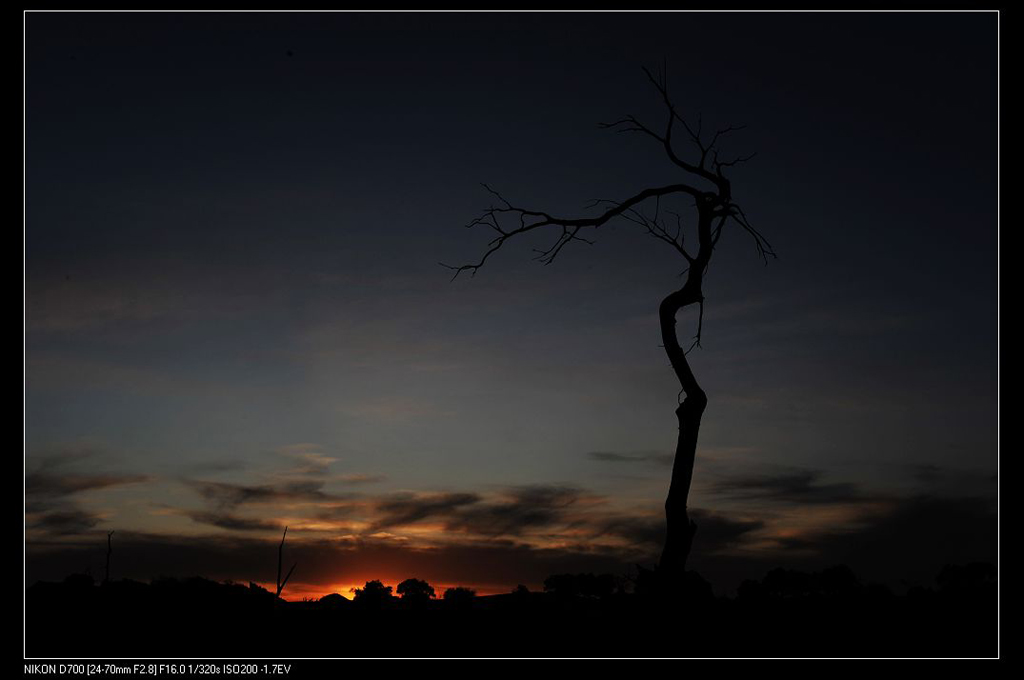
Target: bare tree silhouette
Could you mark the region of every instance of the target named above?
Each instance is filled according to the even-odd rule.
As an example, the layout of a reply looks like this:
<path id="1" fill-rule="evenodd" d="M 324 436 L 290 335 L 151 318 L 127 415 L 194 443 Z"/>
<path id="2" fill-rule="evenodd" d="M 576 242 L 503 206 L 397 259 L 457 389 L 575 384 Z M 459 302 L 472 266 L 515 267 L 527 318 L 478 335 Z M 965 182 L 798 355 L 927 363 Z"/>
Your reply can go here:
<path id="1" fill-rule="evenodd" d="M 280 598 L 281 593 L 298 563 L 294 563 L 287 573 L 283 581 L 281 579 L 281 575 L 283 551 L 285 541 L 287 533 L 288 527 L 286 526 L 283 533 L 278 552 L 278 560 L 276 586 L 276 597 L 275 601 Z"/>
<path id="2" fill-rule="evenodd" d="M 114 530 L 112 530 L 107 533 L 107 546 L 105 566 L 105 570 L 104 583 L 109 583 L 110 569 L 110 557 L 112 553 L 111 539 L 114 532 Z"/>
<path id="3" fill-rule="evenodd" d="M 667 531 L 659 566 L 662 574 L 673 578 L 684 570 L 697 526 L 687 514 L 687 501 L 692 477 L 699 426 L 708 401 L 687 360 L 687 353 L 700 345 L 704 305 L 703 283 L 713 252 L 727 224 L 735 223 L 752 237 L 759 256 L 766 262 L 776 255 L 769 242 L 748 220 L 741 206 L 734 201 L 729 169 L 754 157 L 720 158 L 718 144 L 725 135 L 743 128 L 728 126 L 706 136 L 699 121 L 692 127 L 677 110 L 668 93 L 666 68 L 656 77 L 646 68 L 642 69 L 659 94 L 668 115 L 661 133 L 630 115 L 600 127 L 621 132 L 637 132 L 656 141 L 682 174 L 684 181 L 647 188 L 623 200 L 596 200 L 586 207 L 602 211 L 591 217 L 556 217 L 546 212 L 514 205 L 492 188 L 484 186 L 498 201 L 466 226 L 470 228 L 484 226 L 496 233 L 478 262 L 456 266 L 440 264 L 454 271 L 453 280 L 466 271 L 472 276 L 509 240 L 534 231 L 555 232 L 555 239 L 546 249 L 536 250 L 536 259 L 544 264 L 552 263 L 565 246 L 575 241 L 593 243 L 583 235 L 616 218 L 626 219 L 673 250 L 686 264 L 684 285 L 663 298 L 658 311 L 664 349 L 685 396 L 676 408 L 679 430 L 669 490 L 665 504 Z M 689 197 L 696 212 L 696 252 L 685 240 L 682 215 L 662 207 L 662 200 L 675 196 Z M 676 335 L 676 314 L 692 304 L 700 308 L 693 343 L 684 351 Z M 695 149 L 689 154 L 679 154 L 672 137 L 678 124 Z"/>

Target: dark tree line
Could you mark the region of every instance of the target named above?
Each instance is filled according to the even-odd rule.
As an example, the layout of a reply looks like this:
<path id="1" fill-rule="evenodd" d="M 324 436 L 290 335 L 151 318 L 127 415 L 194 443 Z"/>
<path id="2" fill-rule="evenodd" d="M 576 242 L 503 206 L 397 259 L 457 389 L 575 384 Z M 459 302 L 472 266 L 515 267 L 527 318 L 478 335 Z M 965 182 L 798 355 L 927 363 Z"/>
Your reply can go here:
<path id="1" fill-rule="evenodd" d="M 446 588 L 443 598 L 427 597 L 434 587 L 420 579 L 408 579 L 394 589 L 376 580 L 368 581 L 352 601 L 336 593 L 317 599 L 285 602 L 272 589 L 200 578 L 158 578 L 146 583 L 125 579 L 97 581 L 80 573 L 57 583 L 37 582 L 26 591 L 26 642 L 30 656 L 66 657 L 95 656 L 202 656 L 391 657 L 398 656 L 657 657 L 840 656 L 957 657 L 993 655 L 996 651 L 998 602 L 997 570 L 993 564 L 946 565 L 930 585 L 920 584 L 899 595 L 884 585 L 863 582 L 842 564 L 813 573 L 779 568 L 744 583 L 733 597 L 707 594 L 681 600 L 666 597 L 646 571 L 626 577 L 607 574 L 557 573 L 545 580 L 543 592 L 520 586 L 502 594 L 478 596 L 465 587 Z"/>

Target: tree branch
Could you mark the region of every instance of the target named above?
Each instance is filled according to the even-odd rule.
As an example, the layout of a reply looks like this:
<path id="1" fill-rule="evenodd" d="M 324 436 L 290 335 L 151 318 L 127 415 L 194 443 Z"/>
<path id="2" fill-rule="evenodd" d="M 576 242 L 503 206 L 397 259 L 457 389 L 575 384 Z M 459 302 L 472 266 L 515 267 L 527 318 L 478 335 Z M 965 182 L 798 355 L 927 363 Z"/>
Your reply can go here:
<path id="1" fill-rule="evenodd" d="M 281 569 L 282 565 L 283 549 L 288 528 L 286 525 L 283 533 L 281 543 L 279 544 L 276 589 L 276 598 L 280 598 L 281 593 L 298 563 L 294 563 L 288 572 L 283 581 L 281 579 Z"/>
<path id="2" fill-rule="evenodd" d="M 660 187 L 646 189 L 620 202 L 614 202 L 599 216 L 583 218 L 560 218 L 541 211 L 529 210 L 515 206 L 485 183 L 484 187 L 501 201 L 502 205 L 493 206 L 468 224 L 467 228 L 485 225 L 499 234 L 488 243 L 488 247 L 483 256 L 475 263 L 456 266 L 440 263 L 444 267 L 454 271 L 453 280 L 460 274 L 467 271 L 472 275 L 483 266 L 489 257 L 498 250 L 510 239 L 522 234 L 546 227 L 560 228 L 561 233 L 551 247 L 539 252 L 538 260 L 546 264 L 550 264 L 567 243 L 576 240 L 590 242 L 577 234 L 582 229 L 599 227 L 613 218 L 621 215 L 631 208 L 651 198 L 681 193 L 690 195 L 696 198 L 707 194 L 688 184 L 679 183 Z"/>

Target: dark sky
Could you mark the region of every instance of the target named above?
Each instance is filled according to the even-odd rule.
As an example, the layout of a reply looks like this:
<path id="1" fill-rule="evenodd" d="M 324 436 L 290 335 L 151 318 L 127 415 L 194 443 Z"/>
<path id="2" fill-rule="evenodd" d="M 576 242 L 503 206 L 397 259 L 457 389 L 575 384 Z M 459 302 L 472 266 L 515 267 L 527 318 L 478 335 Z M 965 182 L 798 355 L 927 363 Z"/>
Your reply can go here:
<path id="1" fill-rule="evenodd" d="M 540 581 L 552 570 L 613 570 L 656 553 L 674 436 L 677 385 L 660 346 L 656 305 L 681 282 L 679 256 L 626 221 L 600 228 L 594 245 L 571 244 L 550 267 L 530 260 L 551 236 L 508 243 L 474 278 L 452 276 L 437 263 L 463 264 L 482 255 L 489 235 L 462 227 L 493 202 L 482 181 L 517 203 L 563 215 L 584 215 L 591 198 L 619 198 L 684 179 L 650 138 L 598 129 L 628 113 L 660 127 L 665 110 L 641 69 L 667 67 L 670 92 L 685 116 L 709 129 L 746 124 L 725 140 L 726 152 L 758 155 L 733 171 L 734 196 L 780 256 L 765 267 L 747 233 L 726 231 L 708 271 L 702 347 L 689 356 L 711 400 L 702 425 L 691 504 L 703 518 L 692 564 L 722 589 L 766 566 L 846 561 L 875 578 L 929 580 L 944 562 L 994 558 L 997 448 L 997 14 L 991 13 L 647 13 L 642 14 L 32 13 L 26 14 L 26 497 L 29 579 L 64 576 L 70 557 L 99 565 L 106 530 L 119 531 L 125 570 L 141 578 L 176 554 L 180 571 L 233 579 L 267 579 L 272 563 L 240 560 L 290 525 L 289 540 L 310 567 L 293 578 L 310 593 L 410 575 L 495 590 Z M 696 319 L 679 317 L 684 338 Z"/>

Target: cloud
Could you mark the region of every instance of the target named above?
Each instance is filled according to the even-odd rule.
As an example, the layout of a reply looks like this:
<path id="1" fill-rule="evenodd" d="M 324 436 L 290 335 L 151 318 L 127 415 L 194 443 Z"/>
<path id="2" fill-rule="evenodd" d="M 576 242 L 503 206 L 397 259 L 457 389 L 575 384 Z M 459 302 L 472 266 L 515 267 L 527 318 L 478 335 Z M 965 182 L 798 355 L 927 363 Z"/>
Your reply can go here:
<path id="1" fill-rule="evenodd" d="M 320 502 L 338 500 L 342 497 L 322 492 L 323 481 L 313 480 L 300 480 L 276 484 L 248 485 L 198 480 L 185 480 L 185 483 L 196 491 L 207 501 L 222 510 L 232 509 L 245 504 L 262 504 L 299 501 Z"/>
<path id="2" fill-rule="evenodd" d="M 515 487 L 506 491 L 504 500 L 495 503 L 477 504 L 464 509 L 446 521 L 446 529 L 458 530 L 485 536 L 497 536 L 501 535 L 518 536 L 528 529 L 550 527 L 568 521 L 567 511 L 581 498 L 581 491 L 571 487 L 539 485 Z"/>
<path id="3" fill-rule="evenodd" d="M 102 521 L 105 517 L 79 507 L 75 497 L 87 492 L 151 481 L 151 477 L 144 475 L 105 473 L 81 474 L 66 469 L 95 456 L 97 452 L 90 450 L 70 450 L 45 457 L 39 461 L 35 471 L 25 476 L 25 500 L 26 526 L 38 532 L 62 536 L 89 531 Z"/>
<path id="4" fill-rule="evenodd" d="M 295 529 L 296 546 L 325 536 L 347 547 L 403 544 L 403 550 L 453 553 L 454 549 L 513 547 L 534 551 L 553 550 L 609 556 L 624 563 L 656 561 L 664 536 L 664 517 L 648 507 L 629 509 L 614 506 L 608 498 L 568 485 L 523 485 L 479 493 L 454 491 L 341 496 L 324 493 L 321 479 L 262 485 L 191 482 L 210 507 L 174 511 L 194 522 L 241 535 L 262 531 L 278 531 L 285 522 Z M 693 508 L 690 512 L 698 527 L 693 550 L 693 566 L 728 591 L 742 578 L 758 578 L 775 566 L 812 569 L 845 562 L 869 579 L 893 580 L 931 574 L 944 563 L 986 559 L 987 545 L 994 546 L 994 514 L 982 495 L 962 498 L 935 495 L 904 497 L 870 494 L 855 483 L 824 483 L 816 470 L 789 468 L 763 474 L 719 475 L 712 485 L 716 493 L 730 499 L 771 501 L 771 512 L 760 516 L 736 510 Z M 82 514 L 78 526 L 85 528 L 92 519 Z M 288 505 L 287 521 L 281 519 L 280 505 Z M 64 524 L 75 527 L 73 515 Z"/>
<path id="5" fill-rule="evenodd" d="M 650 451 L 634 452 L 619 452 L 593 451 L 586 454 L 588 458 L 601 462 L 620 463 L 653 463 L 664 466 L 671 467 L 674 459 L 674 454 Z"/>
<path id="6" fill-rule="evenodd" d="M 188 517 L 195 522 L 233 531 L 262 531 L 270 529 L 279 530 L 281 526 L 280 522 L 251 518 L 245 518 L 227 513 L 220 513 L 201 511 L 182 511 L 182 514 Z"/>
<path id="7" fill-rule="evenodd" d="M 509 536 L 520 536 L 528 530 L 569 524 L 574 519 L 567 511 L 582 497 L 580 490 L 570 487 L 546 485 L 528 485 L 505 489 L 489 501 L 479 494 L 464 493 L 402 494 L 380 500 L 371 505 L 373 516 L 367 534 L 430 520 L 441 521 L 446 531 L 484 537 Z"/>
<path id="8" fill-rule="evenodd" d="M 322 454 L 320 445 L 315 444 L 303 443 L 285 446 L 278 449 L 279 454 L 295 461 L 292 467 L 284 474 L 298 476 L 325 476 L 329 471 L 329 466 L 339 459 Z"/>
<path id="9" fill-rule="evenodd" d="M 94 447 L 79 445 L 63 446 L 60 450 L 50 452 L 39 459 L 36 469 L 41 472 L 47 470 L 68 466 L 81 461 L 98 457 L 102 451 Z"/>
<path id="10" fill-rule="evenodd" d="M 750 533 L 765 528 L 765 522 L 758 520 L 739 519 L 708 510 L 693 508 L 688 512 L 691 519 L 697 523 L 698 528 L 694 541 L 694 550 L 712 553 L 735 547 Z M 622 538 L 632 545 L 650 550 L 652 554 L 658 554 L 664 541 L 666 527 L 664 516 L 638 516 L 620 515 L 594 523 L 595 537 L 610 535 Z"/>
<path id="11" fill-rule="evenodd" d="M 56 535 L 79 534 L 90 530 L 102 520 L 102 516 L 69 506 L 67 509 L 57 510 L 36 516 L 29 524 L 30 527 L 41 530 L 47 533 Z"/>
<path id="12" fill-rule="evenodd" d="M 900 473 L 909 474 L 911 479 L 919 484 L 923 492 L 933 495 L 956 496 L 984 496 L 995 495 L 999 476 L 992 470 L 960 467 L 947 467 L 934 464 L 917 464 L 908 466 L 901 466 Z"/>
<path id="13" fill-rule="evenodd" d="M 379 501 L 374 509 L 377 514 L 369 530 L 370 533 L 393 527 L 405 525 L 428 519 L 450 516 L 461 507 L 479 502 L 482 497 L 472 493 L 439 493 L 437 494 L 401 494 Z"/>
<path id="14" fill-rule="evenodd" d="M 713 553 L 724 549 L 736 547 L 738 543 L 750 533 L 765 528 L 765 522 L 758 520 L 740 519 L 712 511 L 700 509 L 692 509 L 688 513 L 693 521 L 697 523 L 698 528 L 694 541 L 694 549 Z"/>
<path id="15" fill-rule="evenodd" d="M 591 525 L 593 538 L 598 538 L 606 536 L 613 536 L 621 538 L 632 544 L 639 546 L 646 546 L 654 550 L 659 549 L 665 534 L 665 521 L 663 517 L 632 516 L 615 516 L 598 520 Z"/>
<path id="16" fill-rule="evenodd" d="M 297 584 L 360 583 L 371 578 L 400 579 L 412 576 L 446 583 L 533 584 L 554 572 L 577 571 L 627 573 L 633 564 L 653 564 L 657 559 L 664 533 L 663 517 L 610 510 L 601 501 L 571 487 L 535 486 L 506 489 L 493 498 L 469 493 L 412 494 L 338 504 L 337 511 L 378 520 L 370 530 L 363 521 L 322 529 L 318 525 L 289 536 L 287 549 L 298 563 Z M 760 578 L 774 567 L 811 570 L 846 563 L 866 582 L 881 581 L 897 588 L 904 582 L 929 584 L 942 565 L 996 560 L 997 526 L 993 500 L 980 497 L 915 496 L 861 507 L 858 516 L 830 526 L 819 523 L 776 531 L 771 521 L 697 508 L 689 512 L 698 525 L 690 566 L 712 582 L 719 592 L 731 592 L 744 578 Z M 158 574 L 199 575 L 222 579 L 272 581 L 277 539 L 260 540 L 246 534 L 266 530 L 281 531 L 279 520 L 245 517 L 229 512 L 183 510 L 178 512 L 198 523 L 232 532 L 215 536 L 147 536 L 119 531 L 118 554 L 125 574 L 144 579 Z M 101 518 L 91 513 L 59 511 L 42 514 L 34 521 L 48 533 L 61 536 L 62 545 L 41 546 L 28 541 L 30 578 L 63 578 L 70 564 L 86 564 L 82 556 L 103 542 L 71 539 L 70 535 L 92 529 Z M 399 526 L 432 520 L 439 524 L 438 531 L 422 535 L 403 535 Z M 818 506 L 804 504 L 796 507 L 803 513 L 820 514 Z"/>
<path id="17" fill-rule="evenodd" d="M 82 474 L 49 474 L 41 472 L 37 472 L 25 476 L 25 488 L 26 494 L 44 496 L 67 496 L 86 491 L 123 485 L 140 483 L 150 481 L 151 477 L 145 475 L 103 474 L 86 475 Z"/>
<path id="18" fill-rule="evenodd" d="M 711 484 L 708 490 L 713 494 L 736 500 L 754 500 L 801 504 L 824 504 L 854 502 L 864 500 L 864 496 L 857 484 L 847 482 L 823 484 L 818 481 L 822 475 L 820 471 L 796 468 L 783 472 L 747 475 L 732 475 Z"/>
<path id="19" fill-rule="evenodd" d="M 340 475 L 334 478 L 333 479 L 342 483 L 351 485 L 379 483 L 387 480 L 386 475 L 369 475 L 356 473 L 350 474 Z"/>
<path id="20" fill-rule="evenodd" d="M 84 474 L 68 470 L 83 461 L 96 458 L 99 454 L 98 450 L 87 448 L 70 448 L 39 458 L 34 471 L 25 476 L 25 493 L 30 496 L 50 498 L 64 497 L 92 490 L 151 481 L 151 477 L 146 475 L 115 473 L 98 473 Z"/>
<path id="21" fill-rule="evenodd" d="M 548 545 L 602 546 L 656 556 L 664 534 L 664 517 L 643 511 L 618 510 L 608 505 L 608 498 L 566 485 L 521 485 L 486 494 L 463 492 L 401 493 L 375 497 L 355 495 L 342 499 L 323 500 L 324 495 L 312 487 L 247 486 L 205 482 L 193 486 L 212 504 L 209 510 L 184 509 L 171 511 L 200 523 L 228 530 L 245 532 L 279 528 L 281 519 L 268 515 L 282 499 L 291 503 L 289 522 L 299 531 L 366 537 L 386 534 L 425 548 L 447 542 L 474 543 L 513 540 L 538 548 Z M 701 525 L 701 542 L 708 550 L 719 550 L 740 543 L 748 533 L 764 527 L 764 523 L 701 510 L 693 510 L 693 516 Z M 253 518 L 240 516 L 235 510 L 259 504 L 264 514 Z M 315 499 L 305 519 L 295 516 L 295 503 Z"/>

